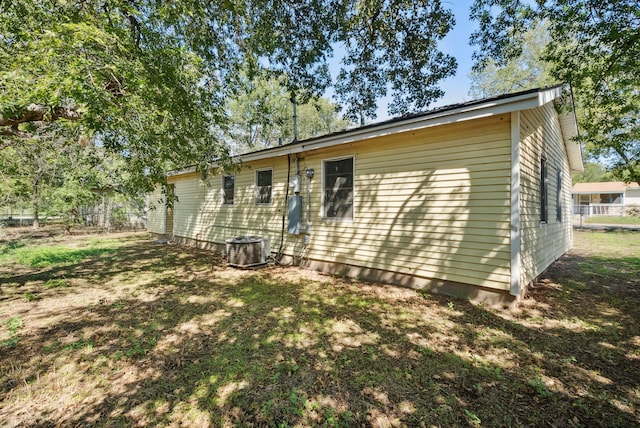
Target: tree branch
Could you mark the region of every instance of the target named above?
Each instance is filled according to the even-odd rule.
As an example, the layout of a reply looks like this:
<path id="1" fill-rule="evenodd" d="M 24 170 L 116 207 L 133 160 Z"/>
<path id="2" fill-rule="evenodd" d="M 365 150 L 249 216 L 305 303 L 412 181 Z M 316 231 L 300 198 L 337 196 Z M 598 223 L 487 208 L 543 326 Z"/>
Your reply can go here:
<path id="1" fill-rule="evenodd" d="M 640 186 L 640 174 L 638 174 L 638 165 L 640 162 L 634 159 L 634 160 L 627 156 L 627 153 L 619 147 L 613 147 L 614 151 L 618 154 L 623 161 L 622 165 L 622 169 L 629 171 L 629 182 L 635 182 Z"/>
<path id="2" fill-rule="evenodd" d="M 63 106 L 53 107 L 43 104 L 30 104 L 21 116 L 6 118 L 0 117 L 0 126 L 13 128 L 22 123 L 44 121 L 53 122 L 61 118 L 74 121 L 80 119 L 83 114 L 77 110 L 80 108 L 77 106 Z M 6 130 L 0 130 L 4 133 L 1 135 L 8 135 Z M 16 128 L 15 131 L 9 131 L 13 136 L 17 130 Z M 50 117 L 46 117 L 48 112 L 52 113 Z"/>
<path id="3" fill-rule="evenodd" d="M 12 142 L 11 140 L 0 141 L 0 151 L 1 151 L 10 146 L 11 146 Z M 6 135 L 2 133 L 2 130 L 0 130 L 0 135 Z"/>
<path id="4" fill-rule="evenodd" d="M 21 138 L 29 138 L 33 136 L 32 134 L 18 129 L 18 125 L 17 124 L 10 127 L 0 128 L 0 136 L 11 136 Z M 0 145 L 0 150 L 8 146 L 10 142 L 7 142 Z"/>

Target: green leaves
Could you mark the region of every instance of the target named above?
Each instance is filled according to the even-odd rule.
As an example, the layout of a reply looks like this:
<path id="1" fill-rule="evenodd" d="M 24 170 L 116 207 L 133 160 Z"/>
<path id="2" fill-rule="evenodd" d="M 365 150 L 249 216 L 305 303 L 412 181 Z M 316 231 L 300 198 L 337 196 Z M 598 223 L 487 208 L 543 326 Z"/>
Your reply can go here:
<path id="1" fill-rule="evenodd" d="M 82 112 L 80 123 L 85 133 L 95 135 L 103 145 L 112 151 L 136 160 L 129 165 L 132 178 L 144 182 L 150 174 L 157 179 L 169 168 L 186 165 L 215 151 L 216 142 L 210 134 L 209 123 L 220 116 L 217 85 L 204 85 L 208 75 L 199 57 L 181 43 L 178 36 L 170 37 L 164 28 L 154 28 L 153 20 L 141 21 L 148 4 L 134 10 L 130 5 L 116 1 L 56 3 L 54 8 L 49 2 L 31 0 L 22 5 L 3 4 L 0 19 L 0 45 L 4 67 L 0 72 L 0 102 L 3 118 L 24 118 L 30 104 L 47 106 L 49 113 L 41 116 L 37 124 L 20 126 L 18 137 L 39 138 L 59 116 L 51 113 L 63 109 Z M 17 148 L 22 143 L 15 141 Z"/>
<path id="2" fill-rule="evenodd" d="M 496 96 L 508 93 L 552 85 L 558 83 L 551 75 L 552 64 L 543 60 L 542 56 L 546 45 L 551 41 L 548 32 L 548 23 L 545 21 L 527 30 L 522 36 L 522 50 L 518 56 L 510 59 L 501 65 L 496 60 L 489 58 L 481 69 L 475 69 L 470 73 L 471 85 L 470 94 L 477 98 Z"/>
<path id="3" fill-rule="evenodd" d="M 436 45 L 450 30 L 454 24 L 453 14 L 438 1 L 415 1 L 386 2 L 368 1 L 356 2 L 353 8 L 347 8 L 346 18 L 342 25 L 342 38 L 346 44 L 346 55 L 342 62 L 344 66 L 338 75 L 336 87 L 339 99 L 345 104 L 347 116 L 356 121 L 360 116 L 375 117 L 376 100 L 391 92 L 393 100 L 389 107 L 390 114 L 401 114 L 425 109 L 429 104 L 444 94 L 436 84 L 441 80 L 454 74 L 457 66 L 455 58 L 439 51 Z"/>
<path id="4" fill-rule="evenodd" d="M 288 93 L 285 79 L 279 79 L 272 77 L 267 73 L 256 75 L 251 79 L 248 72 L 240 73 L 238 88 L 234 96 L 227 99 L 226 110 L 229 121 L 229 125 L 225 132 L 230 149 L 236 154 L 276 146 L 280 137 L 285 142 L 290 142 L 294 139 L 293 124 L 293 106 L 291 102 L 292 94 Z M 323 98 L 309 100 L 304 104 L 297 104 L 297 113 L 298 139 L 304 139 L 345 129 L 349 125 L 347 121 L 338 119 L 335 105 Z"/>
<path id="5" fill-rule="evenodd" d="M 294 2 L 287 0 L 233 0 L 219 1 L 177 0 L 165 3 L 154 0 L 72 0 L 54 2 L 47 0 L 0 2 L 0 132 L 3 139 L 0 148 L 12 145 L 19 148 L 21 140 L 38 137 L 50 131 L 52 123 L 66 118 L 63 128 L 71 121 L 104 148 L 126 159 L 130 187 L 146 188 L 153 181 L 161 181 L 167 170 L 195 164 L 204 171 L 215 158 L 227 162 L 230 148 L 221 136 L 229 126 L 227 115 L 228 100 L 242 94 L 243 70 L 249 80 L 264 75 L 277 80 L 287 94 L 295 95 L 301 105 L 322 95 L 332 82 L 349 118 L 375 117 L 376 101 L 386 95 L 394 97 L 389 112 L 399 114 L 423 109 L 443 94 L 437 83 L 455 72 L 455 59 L 439 51 L 437 45 L 453 26 L 453 15 L 440 1 L 414 0 L 309 0 Z M 344 53 L 340 75 L 331 77 L 327 62 L 332 55 Z M 30 105 L 42 106 L 48 111 L 34 120 L 28 113 Z M 257 111 L 260 121 L 272 117 Z M 22 122 L 15 126 L 4 119 Z M 74 112 L 73 117 L 59 112 Z"/>
<path id="6" fill-rule="evenodd" d="M 479 22 L 480 28 L 472 37 L 472 42 L 480 48 L 475 55 L 477 69 L 482 69 L 493 61 L 501 66 L 521 54 L 526 30 L 538 22 L 549 21 L 549 40 L 540 58 L 550 65 L 549 75 L 557 81 L 570 83 L 574 90 L 582 140 L 593 156 L 604 159 L 617 177 L 626 181 L 640 182 L 640 72 L 640 9 L 635 0 L 614 0 L 595 2 L 572 0 L 560 0 L 534 3 L 508 0 L 476 0 L 472 9 L 471 17 Z"/>

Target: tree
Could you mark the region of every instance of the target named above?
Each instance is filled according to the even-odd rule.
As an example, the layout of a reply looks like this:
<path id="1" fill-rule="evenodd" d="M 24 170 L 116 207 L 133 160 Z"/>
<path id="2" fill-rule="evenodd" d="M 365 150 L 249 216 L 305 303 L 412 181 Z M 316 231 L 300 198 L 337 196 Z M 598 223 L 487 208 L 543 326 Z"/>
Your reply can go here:
<path id="1" fill-rule="evenodd" d="M 542 59 L 545 47 L 550 41 L 548 33 L 548 23 L 544 22 L 526 31 L 523 35 L 522 50 L 518 56 L 509 59 L 501 66 L 492 58 L 488 58 L 482 68 L 473 69 L 469 75 L 471 82 L 470 95 L 476 98 L 496 96 L 507 93 L 515 92 L 552 85 L 558 83 L 551 75 L 551 64 Z"/>
<path id="2" fill-rule="evenodd" d="M 37 140 L 51 128 L 82 126 L 84 134 L 99 138 L 106 148 L 129 159 L 129 166 L 143 186 L 147 177 L 154 179 L 162 176 L 166 166 L 204 155 L 205 149 L 216 152 L 208 130 L 209 121 L 216 116 L 214 94 L 205 80 L 201 61 L 173 38 L 165 37 L 148 22 L 144 27 L 135 16 L 143 12 L 118 1 L 84 1 L 56 2 L 29 0 L 22 2 L 5 2 L 0 5 L 0 61 L 3 65 L 0 75 L 0 134 L 4 134 L 0 148 L 12 146 L 21 152 L 27 141 Z M 177 114 L 180 109 L 189 114 Z M 196 155 L 185 154 L 190 151 Z"/>
<path id="3" fill-rule="evenodd" d="M 518 0 L 476 0 L 471 10 L 471 17 L 479 22 L 479 30 L 473 34 L 471 41 L 480 48 L 475 54 L 476 69 L 480 70 L 492 61 L 501 66 L 522 53 L 524 36 L 529 28 L 545 21 L 549 23 L 549 40 L 541 58 L 551 65 L 550 76 L 557 81 L 570 83 L 574 90 L 582 141 L 590 153 L 605 160 L 616 177 L 628 182 L 640 182 L 640 74 L 637 70 L 640 66 L 640 9 L 635 0 L 610 0 L 594 2 L 572 0 L 538 1 L 534 3 Z"/>
<path id="4" fill-rule="evenodd" d="M 586 182 L 603 182 L 612 181 L 614 178 L 612 174 L 604 169 L 599 163 L 593 162 L 585 162 L 584 167 L 583 173 L 579 174 L 574 174 L 572 178 L 573 184 L 577 183 Z"/>
<path id="5" fill-rule="evenodd" d="M 68 216 L 82 206 L 89 205 L 97 198 L 92 191 L 99 183 L 99 168 L 95 168 L 101 161 L 95 154 L 95 148 L 88 145 L 88 139 L 81 137 L 73 141 L 64 126 L 50 126 L 47 133 L 34 138 L 23 140 L 20 148 L 9 146 L 0 152 L 0 168 L 4 172 L 2 185 L 5 202 L 15 206 L 29 207 L 32 214 L 34 228 L 38 228 L 42 212 L 53 209 L 55 213 Z"/>
<path id="6" fill-rule="evenodd" d="M 328 2 L 328 19 L 335 19 L 332 15 L 337 14 L 338 36 L 333 41 L 345 44 L 346 56 L 342 61 L 343 67 L 339 72 L 336 87 L 338 98 L 346 107 L 347 118 L 356 121 L 364 117 L 375 118 L 376 100 L 391 91 L 392 101 L 389 106 L 389 113 L 394 115 L 423 110 L 434 100 L 445 94 L 438 86 L 439 81 L 455 74 L 457 64 L 455 58 L 438 50 L 437 45 L 451 29 L 455 23 L 452 12 L 444 8 L 441 1 L 392 1 L 364 0 L 338 2 L 339 7 L 331 11 L 332 1 Z"/>
<path id="7" fill-rule="evenodd" d="M 285 142 L 289 142 L 294 139 L 293 122 L 293 111 L 292 96 L 278 79 L 262 75 L 249 80 L 246 76 L 241 87 L 234 96 L 228 98 L 226 110 L 229 116 L 229 125 L 227 133 L 229 137 L 229 144 L 232 153 L 240 153 L 272 147 L 277 144 L 280 138 Z M 306 104 L 297 105 L 297 135 L 300 140 L 323 134 L 344 130 L 350 122 L 338 118 L 337 106 L 324 98 L 309 99 Z"/>
<path id="8" fill-rule="evenodd" d="M 437 44 L 453 26 L 453 14 L 438 1 L 418 0 L 389 1 L 355 0 L 249 0 L 227 1 L 83 0 L 0 1 L 0 149 L 11 146 L 21 151 L 25 141 L 40 137 L 51 125 L 75 123 L 110 151 L 124 156 L 137 188 L 149 188 L 153 181 L 161 180 L 167 169 L 193 164 L 205 170 L 213 158 L 227 161 L 229 152 L 225 142 L 219 138 L 227 126 L 225 114 L 226 99 L 237 91 L 242 70 L 248 70 L 249 79 L 265 70 L 280 77 L 287 90 L 303 104 L 309 99 L 320 96 L 331 82 L 327 62 L 336 46 L 344 47 L 343 67 L 337 78 L 336 89 L 349 117 L 375 117 L 376 99 L 389 93 L 395 98 L 390 110 L 401 113 L 422 109 L 443 94 L 436 82 L 455 73 L 455 59 L 439 51 Z"/>

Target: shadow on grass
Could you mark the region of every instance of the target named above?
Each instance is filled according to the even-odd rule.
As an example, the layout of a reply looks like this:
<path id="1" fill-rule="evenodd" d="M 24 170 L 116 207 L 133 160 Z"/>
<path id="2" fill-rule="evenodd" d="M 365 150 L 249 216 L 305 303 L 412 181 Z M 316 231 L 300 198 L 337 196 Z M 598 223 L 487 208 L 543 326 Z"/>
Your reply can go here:
<path id="1" fill-rule="evenodd" d="M 74 426 L 188 425 L 197 426 L 390 426 L 403 425 L 480 426 L 631 426 L 640 423 L 635 411 L 638 404 L 638 311 L 637 279 L 623 284 L 629 275 L 620 276 L 618 284 L 628 289 L 603 294 L 599 287 L 617 287 L 614 282 L 599 284 L 596 271 L 579 278 L 565 273 L 581 262 L 617 271 L 621 260 L 597 260 L 566 257 L 547 274 L 553 280 L 531 291 L 536 303 L 515 314 L 436 296 L 423 297 L 411 291 L 333 279 L 309 278 L 295 270 L 271 269 L 251 273 L 218 268 L 212 271 L 208 253 L 190 249 L 135 243 L 110 255 L 70 266 L 10 277 L 6 284 L 21 284 L 53 278 L 82 279 L 91 287 L 103 287 L 107 294 L 87 296 L 84 303 L 41 310 L 41 315 L 56 320 L 24 335 L 16 348 L 0 349 L 0 359 L 13 369 L 2 369 L 0 418 L 17 424 L 43 426 L 59 424 Z M 88 286 L 43 290 L 40 305 L 67 296 L 80 297 Z M 639 261 L 633 258 L 628 267 L 636 270 Z"/>

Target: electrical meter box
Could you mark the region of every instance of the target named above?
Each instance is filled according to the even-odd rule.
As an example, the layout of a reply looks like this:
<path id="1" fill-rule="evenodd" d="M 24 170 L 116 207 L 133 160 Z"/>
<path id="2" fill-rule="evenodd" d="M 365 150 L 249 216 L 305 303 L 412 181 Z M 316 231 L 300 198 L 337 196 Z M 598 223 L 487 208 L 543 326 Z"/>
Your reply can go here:
<path id="1" fill-rule="evenodd" d="M 299 196 L 297 195 L 300 191 L 301 181 L 301 176 L 296 174 L 291 177 L 289 184 L 293 191 L 296 196 Z"/>
<path id="2" fill-rule="evenodd" d="M 296 235 L 302 233 L 302 217 L 303 197 L 299 195 L 293 195 L 288 197 L 288 233 Z"/>

